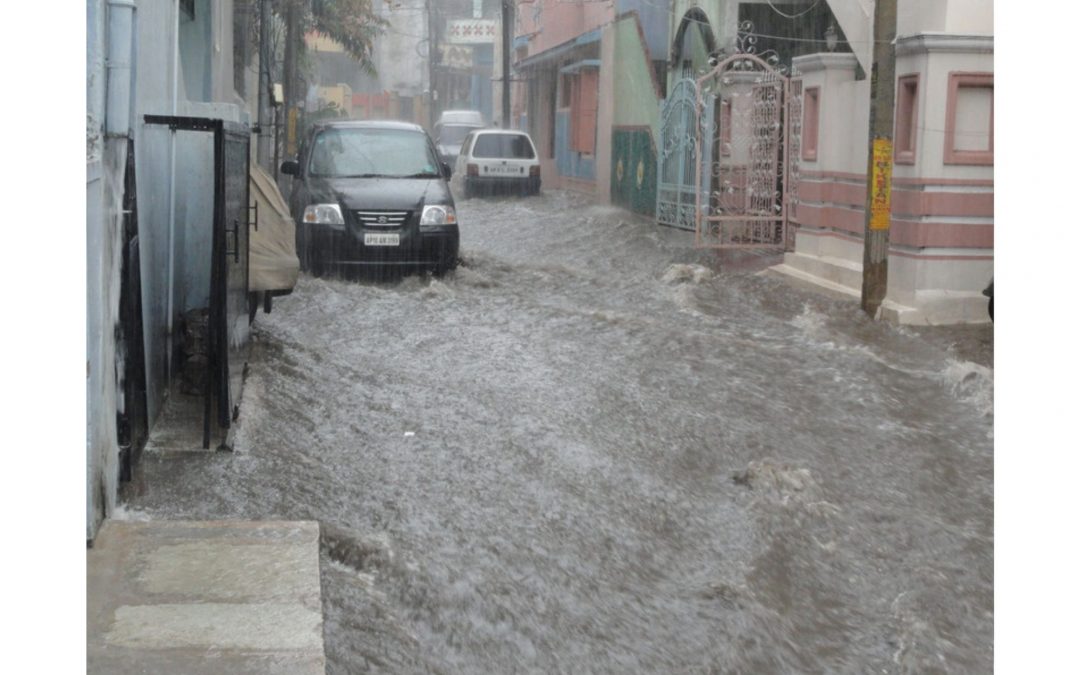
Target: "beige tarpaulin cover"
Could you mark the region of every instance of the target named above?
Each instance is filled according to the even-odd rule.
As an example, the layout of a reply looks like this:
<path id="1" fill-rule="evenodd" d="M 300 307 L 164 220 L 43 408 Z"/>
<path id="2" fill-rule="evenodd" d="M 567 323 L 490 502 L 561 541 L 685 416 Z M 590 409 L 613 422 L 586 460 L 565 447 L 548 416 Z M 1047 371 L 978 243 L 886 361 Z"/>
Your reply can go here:
<path id="1" fill-rule="evenodd" d="M 295 248 L 295 226 L 286 203 L 270 175 L 253 162 L 250 174 L 250 187 L 253 200 L 258 206 L 258 228 L 250 230 L 249 261 L 249 291 L 273 291 L 290 290 L 294 287 L 299 271 L 299 262 Z"/>

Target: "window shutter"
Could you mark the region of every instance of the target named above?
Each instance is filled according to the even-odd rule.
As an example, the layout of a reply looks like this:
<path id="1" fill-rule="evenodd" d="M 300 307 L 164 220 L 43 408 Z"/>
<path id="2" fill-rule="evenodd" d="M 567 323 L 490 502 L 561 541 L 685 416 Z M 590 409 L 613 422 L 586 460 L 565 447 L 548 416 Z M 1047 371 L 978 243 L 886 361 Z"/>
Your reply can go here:
<path id="1" fill-rule="evenodd" d="M 578 152 L 592 154 L 595 150 L 598 98 L 598 71 L 594 69 L 583 69 L 576 79 L 577 84 L 575 101 L 577 105 L 572 114 L 575 120 L 573 149 Z"/>

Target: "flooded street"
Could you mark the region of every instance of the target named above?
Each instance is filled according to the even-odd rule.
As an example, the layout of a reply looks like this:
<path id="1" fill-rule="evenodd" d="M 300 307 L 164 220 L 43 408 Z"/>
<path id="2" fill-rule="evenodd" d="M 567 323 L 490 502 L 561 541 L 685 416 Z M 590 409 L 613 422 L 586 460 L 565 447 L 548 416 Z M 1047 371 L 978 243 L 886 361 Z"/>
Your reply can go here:
<path id="1" fill-rule="evenodd" d="M 406 673 L 600 672 L 605 673 L 971 673 L 993 671 L 993 346 L 990 326 L 914 329 L 873 322 L 850 300 L 838 300 L 753 272 L 765 265 L 752 255 L 730 265 L 692 247 L 693 234 L 655 226 L 570 193 L 552 191 L 531 199 L 459 201 L 462 264 L 445 278 L 415 277 L 382 284 L 302 277 L 294 293 L 257 318 L 234 453 L 146 454 L 142 464 L 144 491 L 124 505 L 125 517 L 165 519 L 312 519 L 323 525 L 322 576 L 328 673 Z"/>

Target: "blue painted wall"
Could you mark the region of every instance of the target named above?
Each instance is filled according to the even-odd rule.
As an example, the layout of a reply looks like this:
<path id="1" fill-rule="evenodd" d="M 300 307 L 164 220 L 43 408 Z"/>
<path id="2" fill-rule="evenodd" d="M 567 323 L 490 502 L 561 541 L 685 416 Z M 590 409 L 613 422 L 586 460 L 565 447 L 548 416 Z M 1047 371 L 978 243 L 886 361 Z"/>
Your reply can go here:
<path id="1" fill-rule="evenodd" d="M 595 160 L 593 156 L 575 152 L 570 149 L 570 111 L 563 110 L 556 113 L 556 167 L 560 175 L 587 180 L 595 180 Z"/>
<path id="2" fill-rule="evenodd" d="M 478 67 L 481 71 L 472 75 L 470 93 L 472 109 L 481 111 L 487 121 L 493 119 L 493 91 L 490 70 L 493 64 L 493 47 L 489 45 L 475 45 L 473 51 L 474 65 Z"/>

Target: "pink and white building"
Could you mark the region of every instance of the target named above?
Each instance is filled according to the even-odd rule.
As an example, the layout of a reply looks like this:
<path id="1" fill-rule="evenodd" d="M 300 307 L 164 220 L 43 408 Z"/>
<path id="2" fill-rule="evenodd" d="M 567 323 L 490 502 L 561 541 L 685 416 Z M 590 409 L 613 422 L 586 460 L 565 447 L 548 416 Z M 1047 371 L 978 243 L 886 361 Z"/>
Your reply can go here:
<path id="1" fill-rule="evenodd" d="M 985 297 L 980 294 L 993 275 L 994 189 L 994 111 L 993 0 L 898 0 L 893 185 L 887 295 L 881 309 L 884 318 L 904 325 L 988 322 Z M 863 237 L 869 114 L 869 78 L 856 79 L 860 68 L 868 72 L 873 13 L 872 0 L 828 0 L 852 47 L 852 53 L 823 53 L 800 56 L 794 62 L 803 82 L 804 116 L 795 248 L 775 270 L 858 298 L 862 281 Z"/>

